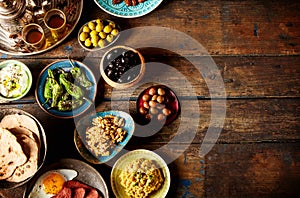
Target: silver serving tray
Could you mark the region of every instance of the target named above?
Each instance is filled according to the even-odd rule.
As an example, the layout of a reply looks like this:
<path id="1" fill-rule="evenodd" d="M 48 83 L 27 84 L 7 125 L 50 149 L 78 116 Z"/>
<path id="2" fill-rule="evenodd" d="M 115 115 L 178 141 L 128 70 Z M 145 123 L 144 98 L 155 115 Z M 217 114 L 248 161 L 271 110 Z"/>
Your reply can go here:
<path id="1" fill-rule="evenodd" d="M 42 26 L 45 32 L 45 35 L 49 44 L 48 46 L 42 49 L 38 50 L 28 50 L 26 46 L 22 41 L 20 37 L 15 38 L 11 38 L 13 34 L 3 27 L 8 24 L 0 24 L 0 52 L 11 55 L 32 55 L 42 53 L 47 51 L 55 47 L 64 41 L 71 33 L 73 31 L 79 20 L 83 9 L 83 0 L 51 0 L 49 5 L 46 6 L 46 10 L 51 10 L 49 9 L 55 8 L 63 10 L 66 15 L 68 28 L 66 33 L 64 37 L 59 40 L 55 42 L 51 39 L 50 31 L 46 27 L 43 21 L 43 17 L 37 16 L 37 23 Z M 40 7 L 44 0 L 35 0 L 36 5 Z M 22 47 L 17 46 L 18 41 L 22 43 Z M 20 30 L 18 35 L 20 36 L 22 28 L 23 27 L 19 27 Z"/>

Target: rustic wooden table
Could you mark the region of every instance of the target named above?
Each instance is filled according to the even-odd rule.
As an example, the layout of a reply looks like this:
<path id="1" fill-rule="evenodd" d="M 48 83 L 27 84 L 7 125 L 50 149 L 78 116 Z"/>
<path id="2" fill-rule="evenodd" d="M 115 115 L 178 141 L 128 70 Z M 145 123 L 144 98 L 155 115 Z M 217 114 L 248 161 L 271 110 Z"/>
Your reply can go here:
<path id="1" fill-rule="evenodd" d="M 34 83 L 31 91 L 24 99 L 6 104 L 1 104 L 0 109 L 5 107 L 20 108 L 36 116 L 44 127 L 47 135 L 48 149 L 45 165 L 53 163 L 62 158 L 74 158 L 87 162 L 78 154 L 73 141 L 74 121 L 54 118 L 41 110 L 34 97 L 35 83 L 40 72 L 46 65 L 54 61 L 67 58 L 68 53 L 74 59 L 86 62 L 99 79 L 99 63 L 104 51 L 89 53 L 83 50 L 77 42 L 77 33 L 81 25 L 88 21 L 99 17 L 111 19 L 119 23 L 123 30 L 148 26 L 163 27 L 172 32 L 167 39 L 158 31 L 144 31 L 142 35 L 131 35 L 120 43 L 140 47 L 147 63 L 158 62 L 162 65 L 148 64 L 148 80 L 159 81 L 170 84 L 179 97 L 182 110 L 181 114 L 176 121 L 149 137 L 134 137 L 125 148 L 129 150 L 141 148 L 156 150 L 168 144 L 173 150 L 173 154 L 179 154 L 174 158 L 169 155 L 169 167 L 173 180 L 167 197 L 271 197 L 284 196 L 295 197 L 300 195 L 300 100 L 300 3 L 295 0 L 282 1 L 278 0 L 253 1 L 218 0 L 214 1 L 196 0 L 164 0 L 159 7 L 149 14 L 139 18 L 127 19 L 112 16 L 104 12 L 92 1 L 85 1 L 82 17 L 74 32 L 59 46 L 45 53 L 32 56 L 15 56 L 0 54 L 1 60 L 16 59 L 24 62 L 29 66 L 33 74 Z M 126 90 L 116 91 L 101 81 L 102 86 L 99 90 L 96 102 L 97 110 L 108 110 L 114 108 L 125 108 L 129 102 L 130 109 L 134 109 L 136 96 L 148 85 L 143 85 L 135 90 Z M 114 198 L 110 185 L 110 175 L 111 167 L 107 165 L 92 165 L 104 178 L 109 188 L 110 196 Z M 0 197 L 21 198 L 25 186 L 12 190 L 0 190 Z M 144 46 L 144 42 L 150 39 L 161 39 L 161 43 L 168 43 L 171 49 L 153 45 Z M 183 41 L 175 34 L 175 30 L 189 39 Z M 200 149 L 208 148 L 201 156 Z M 174 137 L 179 137 L 179 141 L 173 143 Z M 204 47 L 196 51 L 198 44 Z M 218 68 L 217 72 L 211 68 Z"/>

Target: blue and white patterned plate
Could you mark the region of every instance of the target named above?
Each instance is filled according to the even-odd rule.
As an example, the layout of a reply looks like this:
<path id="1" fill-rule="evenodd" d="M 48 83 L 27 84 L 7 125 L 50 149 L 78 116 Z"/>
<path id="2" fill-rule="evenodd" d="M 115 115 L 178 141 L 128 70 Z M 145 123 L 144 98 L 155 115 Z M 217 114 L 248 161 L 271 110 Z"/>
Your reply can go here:
<path id="1" fill-rule="evenodd" d="M 113 5 L 112 0 L 94 0 L 97 5 L 106 12 L 110 14 L 118 17 L 127 18 L 133 18 L 142 16 L 147 14 L 154 10 L 155 8 L 159 6 L 159 4 L 164 0 L 146 0 L 145 2 L 141 3 L 139 3 L 135 6 L 129 6 L 129 7 L 123 2 L 119 4 L 114 4 Z"/>

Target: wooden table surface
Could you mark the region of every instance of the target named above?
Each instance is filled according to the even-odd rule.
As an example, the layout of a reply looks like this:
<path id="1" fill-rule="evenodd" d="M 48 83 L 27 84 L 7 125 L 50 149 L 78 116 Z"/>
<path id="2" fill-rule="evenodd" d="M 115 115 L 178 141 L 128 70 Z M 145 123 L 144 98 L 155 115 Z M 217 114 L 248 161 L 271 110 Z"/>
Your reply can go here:
<path id="1" fill-rule="evenodd" d="M 99 63 L 104 51 L 92 53 L 83 50 L 77 42 L 77 32 L 85 22 L 99 17 L 113 20 L 121 25 L 122 31 L 142 27 L 148 30 L 136 35 L 131 35 L 118 43 L 140 47 L 148 64 L 146 74 L 148 82 L 161 82 L 170 85 L 179 97 L 182 111 L 177 120 L 148 137 L 134 137 L 125 148 L 131 150 L 142 148 L 156 151 L 166 145 L 171 147 L 176 157 L 166 155 L 172 178 L 170 189 L 167 197 L 282 197 L 299 197 L 300 193 L 300 58 L 300 2 L 295 0 L 267 0 L 263 1 L 251 0 L 244 1 L 228 0 L 209 1 L 205 0 L 164 0 L 154 11 L 142 17 L 129 19 L 115 17 L 104 12 L 92 1 L 85 1 L 82 16 L 75 30 L 63 43 L 46 53 L 30 56 L 14 56 L 0 53 L 1 60 L 16 59 L 25 62 L 32 71 L 34 81 L 32 89 L 25 98 L 11 103 L 1 104 L 0 108 L 20 108 L 36 116 L 46 130 L 48 149 L 45 165 L 53 163 L 62 158 L 74 158 L 87 162 L 78 153 L 73 142 L 74 120 L 57 119 L 43 112 L 38 105 L 34 96 L 35 84 L 40 71 L 51 62 L 67 58 L 68 53 L 74 59 L 85 62 L 99 79 Z M 102 81 L 95 104 L 99 111 L 118 108 L 126 110 L 126 103 L 132 111 L 135 106 L 135 100 L 139 93 L 150 84 L 147 83 L 133 90 L 129 89 L 116 91 Z M 110 185 L 110 165 L 92 165 L 103 176 L 109 188 L 110 196 L 114 197 Z M 25 186 L 12 190 L 0 190 L 0 197 L 21 198 Z M 166 39 L 164 32 L 154 31 L 160 28 L 172 32 Z M 160 40 L 162 47 L 151 43 L 148 39 Z M 203 148 L 207 148 L 203 154 L 199 153 Z M 176 136 L 180 141 L 172 142 Z M 193 47 L 195 43 L 202 48 Z M 184 40 L 179 34 L 189 39 Z M 147 26 L 154 26 L 150 30 Z"/>

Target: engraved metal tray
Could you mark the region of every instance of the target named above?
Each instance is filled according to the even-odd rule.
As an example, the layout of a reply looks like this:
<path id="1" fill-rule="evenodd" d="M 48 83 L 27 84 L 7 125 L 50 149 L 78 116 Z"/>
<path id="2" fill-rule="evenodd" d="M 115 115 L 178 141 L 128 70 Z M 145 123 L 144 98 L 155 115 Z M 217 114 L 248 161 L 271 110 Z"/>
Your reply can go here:
<path id="1" fill-rule="evenodd" d="M 0 23 L 0 52 L 11 55 L 32 55 L 42 53 L 47 51 L 55 47 L 64 41 L 71 33 L 73 31 L 79 20 L 83 9 L 83 0 L 50 0 L 48 5 L 44 7 L 46 11 L 54 8 L 61 9 L 65 13 L 67 20 L 67 30 L 64 36 L 60 40 L 56 41 L 52 39 L 50 31 L 46 27 L 43 20 L 43 14 L 35 16 L 36 18 L 36 23 L 42 26 L 44 30 L 46 38 L 46 44 L 44 48 L 37 50 L 34 49 L 24 43 L 21 38 L 21 33 L 23 26 L 19 25 L 6 24 Z M 34 0 L 37 7 L 42 7 L 42 3 L 46 0 Z M 15 32 L 7 30 L 7 27 L 13 27 Z"/>

